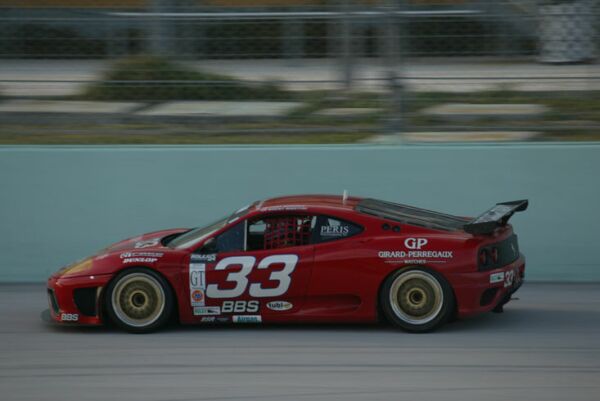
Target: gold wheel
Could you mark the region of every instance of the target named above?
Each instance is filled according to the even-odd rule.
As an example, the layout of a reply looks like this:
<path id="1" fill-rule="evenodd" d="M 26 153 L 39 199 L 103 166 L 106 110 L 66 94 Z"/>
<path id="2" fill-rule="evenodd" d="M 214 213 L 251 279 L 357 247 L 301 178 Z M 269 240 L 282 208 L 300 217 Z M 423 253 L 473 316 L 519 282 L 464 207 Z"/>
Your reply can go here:
<path id="1" fill-rule="evenodd" d="M 144 273 L 133 273 L 122 277 L 115 285 L 111 296 L 112 307 L 117 318 L 123 323 L 129 326 L 139 328 L 147 327 L 157 321 L 160 317 L 165 307 L 165 293 L 161 284 L 153 277 Z"/>
<path id="2" fill-rule="evenodd" d="M 438 280 L 432 274 L 419 270 L 411 270 L 398 275 L 392 284 L 389 293 L 389 299 L 391 307 L 396 316 L 403 321 L 415 325 L 422 325 L 430 322 L 436 318 L 442 309 L 444 299 L 443 290 Z"/>

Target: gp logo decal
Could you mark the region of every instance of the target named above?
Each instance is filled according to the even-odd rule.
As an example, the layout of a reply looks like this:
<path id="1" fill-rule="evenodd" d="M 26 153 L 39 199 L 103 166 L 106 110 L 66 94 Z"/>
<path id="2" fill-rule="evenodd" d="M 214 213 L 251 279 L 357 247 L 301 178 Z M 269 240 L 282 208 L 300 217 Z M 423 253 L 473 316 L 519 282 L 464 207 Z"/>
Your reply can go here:
<path id="1" fill-rule="evenodd" d="M 404 242 L 404 246 L 409 250 L 387 250 L 378 252 L 378 258 L 387 259 L 385 263 L 409 263 L 414 264 L 437 263 L 446 263 L 447 260 L 454 258 L 453 251 L 441 250 L 422 250 L 430 242 L 425 238 L 407 238 Z"/>

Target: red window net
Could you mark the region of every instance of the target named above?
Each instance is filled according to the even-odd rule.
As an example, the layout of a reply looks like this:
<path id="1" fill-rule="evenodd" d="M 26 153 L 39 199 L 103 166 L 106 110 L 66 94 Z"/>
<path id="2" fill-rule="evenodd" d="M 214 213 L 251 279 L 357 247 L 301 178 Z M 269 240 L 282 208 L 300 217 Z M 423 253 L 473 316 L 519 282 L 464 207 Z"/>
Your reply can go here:
<path id="1" fill-rule="evenodd" d="M 285 247 L 306 245 L 310 243 L 311 220 L 310 216 L 284 216 L 265 219 L 266 228 L 264 235 L 264 249 L 276 249 Z"/>

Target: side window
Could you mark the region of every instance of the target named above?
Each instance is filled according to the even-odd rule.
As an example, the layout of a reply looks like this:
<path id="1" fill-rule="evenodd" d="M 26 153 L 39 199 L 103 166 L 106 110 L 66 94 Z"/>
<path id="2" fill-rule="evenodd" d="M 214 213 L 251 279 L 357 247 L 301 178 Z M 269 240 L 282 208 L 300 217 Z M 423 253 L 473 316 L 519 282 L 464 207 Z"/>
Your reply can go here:
<path id="1" fill-rule="evenodd" d="M 244 239 L 245 223 L 246 222 L 242 221 L 216 237 L 216 244 L 217 252 L 227 252 L 244 251 Z"/>
<path id="2" fill-rule="evenodd" d="M 311 243 L 311 238 L 316 219 L 316 217 L 308 215 L 277 215 L 261 217 L 248 222 L 247 239 L 247 251 L 275 249 L 297 246 L 307 245 Z"/>
<path id="3" fill-rule="evenodd" d="M 314 236 L 315 243 L 319 243 L 351 237 L 362 232 L 363 228 L 356 224 L 343 220 L 327 216 L 319 216 L 317 220 L 317 225 Z"/>

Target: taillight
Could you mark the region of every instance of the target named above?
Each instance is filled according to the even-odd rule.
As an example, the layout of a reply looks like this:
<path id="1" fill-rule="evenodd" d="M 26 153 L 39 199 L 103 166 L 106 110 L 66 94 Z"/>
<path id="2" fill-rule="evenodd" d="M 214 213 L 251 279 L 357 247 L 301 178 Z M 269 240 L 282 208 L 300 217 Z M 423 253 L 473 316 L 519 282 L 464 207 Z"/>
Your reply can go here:
<path id="1" fill-rule="evenodd" d="M 499 255 L 499 253 L 498 248 L 494 247 L 491 251 L 491 258 L 493 262 L 494 263 L 498 263 Z"/>
<path id="2" fill-rule="evenodd" d="M 487 249 L 482 249 L 479 254 L 479 263 L 484 266 L 488 264 L 488 253 Z"/>

